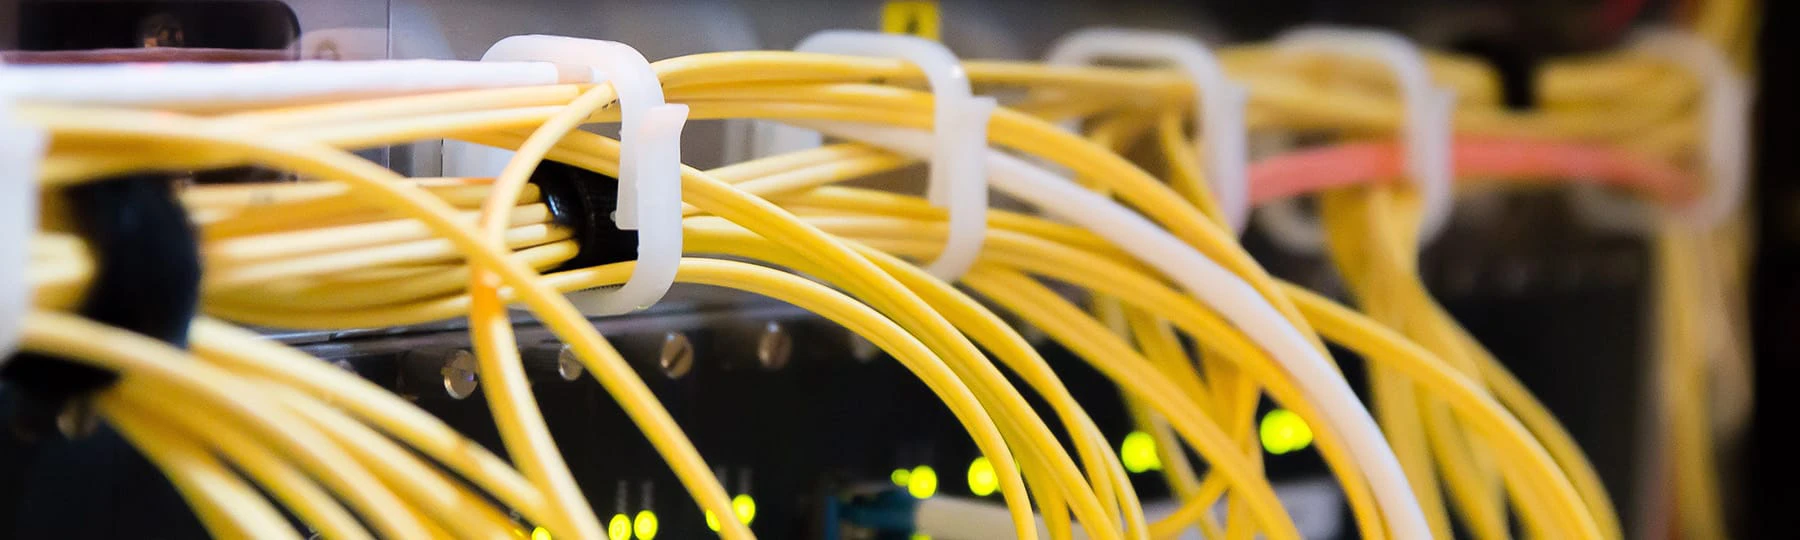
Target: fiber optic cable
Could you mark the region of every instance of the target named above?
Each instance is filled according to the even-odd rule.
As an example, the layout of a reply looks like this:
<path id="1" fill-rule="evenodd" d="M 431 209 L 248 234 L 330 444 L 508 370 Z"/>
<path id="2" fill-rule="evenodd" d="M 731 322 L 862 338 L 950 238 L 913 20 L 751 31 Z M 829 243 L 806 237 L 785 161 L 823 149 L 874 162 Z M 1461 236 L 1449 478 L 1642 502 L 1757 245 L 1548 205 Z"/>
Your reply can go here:
<path id="1" fill-rule="evenodd" d="M 548 299 L 549 283 L 558 283 L 556 275 L 531 286 L 533 270 L 545 270 L 572 256 L 573 245 L 544 225 L 544 220 L 524 214 L 535 211 L 530 208 L 534 194 L 526 193 L 504 200 L 507 214 L 520 216 L 511 225 L 544 227 L 537 233 L 505 248 L 490 246 L 475 250 L 473 232 L 453 225 L 448 211 L 460 207 L 466 211 L 493 190 L 484 185 L 420 185 L 392 177 L 385 180 L 397 186 L 378 199 L 390 210 L 375 210 L 376 206 L 357 205 L 368 210 L 334 212 L 327 220 L 308 221 L 294 218 L 310 203 L 313 210 L 351 201 L 351 195 L 370 189 L 369 186 L 333 194 L 328 189 L 317 194 L 295 194 L 304 199 L 299 205 L 274 205 L 296 213 L 259 219 L 257 212 L 237 212 L 228 209 L 234 205 L 224 200 L 196 201 L 209 208 L 198 209 L 200 221 L 221 227 L 211 228 L 219 238 L 244 237 L 245 242 L 219 245 L 233 246 L 208 263 L 222 264 L 236 272 L 217 282 L 228 286 L 213 290 L 208 296 L 223 303 L 208 308 L 255 318 L 275 315 L 264 310 L 285 305 L 282 295 L 268 297 L 257 294 L 272 288 L 285 289 L 295 296 L 309 288 L 322 291 L 342 291 L 354 287 L 408 280 L 415 277 L 434 276 L 416 287 L 396 290 L 388 296 L 367 300 L 372 316 L 388 310 L 396 319 L 455 316 L 459 311 L 454 308 L 422 312 L 416 306 L 393 310 L 382 307 L 432 298 L 448 293 L 460 294 L 458 283 L 490 268 L 507 278 L 509 287 L 527 287 L 524 295 L 542 305 L 556 303 Z M 512 145 L 525 139 L 523 130 L 542 125 L 566 108 L 582 89 L 578 87 L 542 87 L 533 89 L 508 89 L 246 112 L 196 123 L 193 126 L 219 126 L 196 137 L 167 136 L 161 130 L 144 130 L 159 139 L 145 139 L 144 136 L 109 133 L 95 124 L 65 123 L 58 150 L 46 160 L 45 190 L 106 173 L 153 166 L 205 167 L 254 161 L 301 164 L 293 169 L 323 174 L 328 179 L 348 179 L 359 174 L 366 178 L 382 176 L 328 157 L 310 148 L 294 148 L 285 140 L 273 154 L 268 148 L 242 148 L 254 145 L 231 144 L 225 136 L 289 137 L 290 140 L 353 147 L 444 134 Z M 856 83 L 869 79 L 870 73 L 886 74 L 891 82 L 907 83 L 911 70 L 892 63 L 784 53 L 737 53 L 727 56 L 684 57 L 659 65 L 673 100 L 695 100 L 695 111 L 720 116 L 773 116 L 778 118 L 856 118 L 900 125 L 916 125 L 917 118 L 907 116 L 921 109 L 927 102 L 908 91 L 884 90 Z M 1305 325 L 1295 309 L 1284 305 L 1290 297 L 1298 299 L 1309 317 L 1342 316 L 1341 313 L 1321 312 L 1317 299 L 1269 280 L 1228 240 L 1211 232 L 1203 216 L 1216 215 L 1206 204 L 1210 201 L 1195 186 L 1196 175 L 1180 167 L 1192 158 L 1179 155 L 1180 135 L 1175 130 L 1168 129 L 1168 107 L 1165 103 L 1157 116 L 1144 116 L 1141 112 L 1126 112 L 1130 106 L 1123 100 L 1104 97 L 1131 95 L 1132 91 L 1118 91 L 1122 87 L 1167 97 L 1158 98 L 1168 103 L 1182 103 L 1186 89 L 1177 79 L 1147 70 L 1056 70 L 1004 63 L 971 63 L 971 73 L 983 84 L 1019 84 L 1027 87 L 1059 87 L 1066 97 L 1060 103 L 1054 96 L 1025 106 L 1030 113 L 1050 118 L 1062 116 L 1093 116 L 1103 112 L 1111 119 L 1099 125 L 1102 133 L 1114 133 L 1123 139 L 1135 136 L 1147 127 L 1143 118 L 1157 118 L 1160 143 L 1170 149 L 1171 177 L 1181 198 L 1195 204 L 1194 208 L 1152 204 L 1145 210 L 1210 257 L 1223 257 L 1222 263 L 1234 273 L 1248 278 L 1264 298 L 1286 311 L 1292 324 Z M 1476 354 L 1481 373 L 1475 376 L 1489 387 L 1463 394 L 1455 385 L 1445 386 L 1441 373 L 1421 369 L 1416 362 L 1433 362 L 1429 354 L 1419 355 L 1400 346 L 1400 356 L 1415 364 L 1406 364 L 1409 377 L 1422 377 L 1423 389 L 1450 402 L 1458 410 L 1485 410 L 1467 401 L 1471 396 L 1484 397 L 1490 391 L 1531 428 L 1522 439 L 1518 429 L 1497 428 L 1474 421 L 1467 427 L 1489 443 L 1504 449 L 1500 460 L 1509 485 L 1520 482 L 1521 493 L 1528 493 L 1529 497 L 1514 494 L 1533 529 L 1563 530 L 1570 523 L 1568 511 L 1579 506 L 1596 518 L 1611 517 L 1610 505 L 1566 435 L 1517 384 L 1506 377 L 1491 358 Z M 848 202 L 865 209 L 890 205 L 890 200 L 863 196 L 848 197 L 856 192 L 816 187 L 843 178 L 890 170 L 909 161 L 883 152 L 869 152 L 864 146 L 841 146 L 795 158 L 791 164 L 768 163 L 755 166 L 770 168 L 756 171 L 752 167 L 735 170 L 742 171 L 740 178 L 724 174 L 713 179 L 738 184 L 739 188 L 789 205 L 813 205 L 815 213 L 798 212 L 808 223 L 835 227 L 838 234 L 850 233 L 838 225 L 852 223 L 838 220 Z M 1587 120 L 1601 116 L 1592 112 L 1491 116 L 1481 108 L 1492 106 L 1486 98 L 1471 99 L 1475 108 L 1468 114 L 1465 129 L 1535 137 L 1602 139 L 1654 153 L 1678 152 L 1685 145 L 1691 131 L 1682 120 L 1671 120 L 1678 102 L 1652 106 L 1651 109 L 1670 110 L 1667 114 L 1647 111 L 1641 117 L 1645 125 L 1664 121 L 1664 126 L 1638 133 Z M 1028 153 L 1062 158 L 1058 163 L 1081 172 L 1081 177 L 1096 180 L 1096 185 L 1138 205 L 1165 194 L 1149 176 L 1111 154 L 1055 137 L 1026 115 L 1009 117 L 1008 133 L 996 133 L 997 140 L 1017 144 Z M 1119 517 L 1110 510 L 1115 503 L 1132 510 L 1137 504 L 1127 485 L 1122 491 L 1106 489 L 1124 477 L 1112 455 L 1102 450 L 1096 457 L 1093 443 L 1104 449 L 1106 442 L 1090 435 L 1076 435 L 1075 447 L 1087 471 L 1087 482 L 1065 452 L 1051 477 L 1065 488 L 1077 506 L 1100 501 L 1099 515 L 1089 505 L 1082 521 L 1092 530 L 1117 531 Z M 1262 129 L 1306 127 L 1348 122 L 1354 127 L 1380 126 L 1391 121 L 1398 113 L 1387 114 L 1385 91 L 1378 84 L 1362 95 L 1330 101 L 1332 108 L 1346 103 L 1378 104 L 1361 110 L 1375 112 L 1351 120 L 1339 113 L 1292 106 L 1307 92 L 1317 92 L 1295 81 L 1291 75 L 1271 74 L 1262 88 L 1287 88 L 1293 91 L 1286 95 L 1276 94 L 1277 101 L 1264 101 L 1261 112 L 1252 114 L 1263 122 Z M 34 282 L 44 284 L 40 305 L 71 305 L 80 294 L 84 271 L 79 254 L 56 246 L 71 246 L 66 242 L 45 244 L 46 251 L 33 247 Z M 1001 214 L 990 225 L 1053 235 L 1052 238 L 1114 260 L 1125 255 L 1104 241 L 1079 232 Z M 378 233 L 361 239 L 347 238 L 342 231 L 285 237 L 315 242 L 312 252 L 324 257 L 322 260 L 307 261 L 307 249 L 255 251 L 283 238 L 284 232 L 328 223 Z M 334 317 L 336 310 L 357 308 L 328 295 L 311 301 L 312 316 L 300 311 L 289 314 L 293 320 L 306 316 L 328 324 L 352 322 L 356 317 Z M 1340 339 L 1372 339 L 1404 344 L 1361 323 L 1344 325 L 1342 320 L 1330 319 L 1336 326 L 1325 332 Z M 1492 81 L 1483 79 L 1479 66 L 1441 61 L 1437 63 L 1441 72 L 1475 89 Z M 1359 490 L 1354 477 L 1342 477 L 1366 534 L 1380 535 L 1384 527 L 1359 511 L 1368 508 L 1366 491 Z M 747 221 L 752 230 L 784 230 L 780 222 L 794 218 L 761 206 L 762 217 L 738 211 L 735 221 Z M 600 156 L 600 161 L 587 161 L 589 167 L 606 172 L 605 160 L 616 158 L 616 147 L 609 150 L 596 137 L 572 147 Z M 1645 188 L 1646 192 L 1663 194 L 1651 197 L 1658 200 L 1680 200 L 1686 197 L 1681 188 L 1694 185 L 1677 176 L 1666 176 L 1668 189 Z M 103 156 L 99 152 L 115 141 L 134 139 L 146 142 L 142 146 L 143 155 Z M 900 316 L 897 321 L 943 308 L 941 306 L 902 302 L 883 310 Z M 852 265 L 846 271 L 854 281 L 883 275 L 883 272 L 905 274 L 890 262 L 886 268 Z M 574 519 L 555 528 L 586 526 L 591 517 L 562 516 L 565 512 L 544 509 L 532 520 Z M 923 249 L 936 249 L 931 243 L 879 240 L 872 245 L 918 253 Z M 1618 60 L 1620 68 L 1606 77 L 1655 73 L 1655 66 L 1639 68 L 1632 61 Z M 342 114 L 334 127 L 320 120 L 321 127 L 310 127 L 311 120 L 300 111 Z M 1546 102 L 1583 103 L 1594 111 L 1609 107 L 1604 97 L 1582 101 L 1547 95 Z M 1543 449 L 1518 453 L 1541 438 L 1553 457 L 1554 474 L 1545 475 Z M 1058 411 L 1071 433 L 1092 431 L 1080 422 L 1070 423 L 1070 418 L 1083 418 L 1078 406 L 1071 411 Z M 1566 486 L 1554 480 L 1566 470 L 1582 505 L 1567 505 Z M 1565 87 L 1579 91 L 1589 75 L 1553 69 L 1545 73 L 1571 73 L 1570 81 Z M 712 204 L 690 199 L 695 216 L 720 210 L 717 199 Z M 938 326 L 924 335 L 955 337 L 951 327 L 967 332 L 966 324 Z M 757 88 L 726 88 L 724 85 L 746 85 L 755 82 L 784 92 L 756 95 Z M 722 200 L 757 208 L 761 203 L 754 198 L 732 194 Z M 1196 335 L 1211 349 L 1215 341 L 1241 338 L 1219 337 L 1217 329 Z M 1240 364 L 1257 354 L 1241 351 L 1221 354 L 1223 358 Z M 1316 180 L 1330 177 L 1296 168 L 1289 178 Z M 1331 462 L 1332 435 L 1328 429 L 1322 432 L 1320 445 Z M 1228 523 L 1233 534 L 1247 532 L 1245 520 L 1234 517 Z M 1287 389 L 1270 391 L 1302 402 L 1312 399 Z M 547 152 L 552 159 L 578 158 L 559 147 Z M 513 499 L 529 499 L 537 490 L 513 488 Z M 1210 475 L 1199 487 L 1205 493 L 1221 485 Z M 850 255 L 845 250 L 834 256 L 853 263 L 856 256 L 879 257 L 873 253 Z M 1637 156 L 1624 156 L 1613 161 L 1627 165 L 1646 162 Z M 1283 377 L 1266 373 L 1259 379 L 1279 387 Z M 1143 314 L 1176 322 L 1168 313 L 1152 310 Z M 431 251 L 422 250 L 422 245 L 395 249 L 419 241 L 431 241 Z M 1042 443 L 1029 443 L 1018 451 L 1030 455 Z M 55 266 L 44 267 L 44 274 L 37 273 L 40 260 L 55 260 Z M 1170 530 L 1172 524 L 1163 521 L 1150 529 L 1153 532 Z M 866 290 L 857 296 L 883 298 L 878 290 Z M 1537 472 L 1520 476 L 1519 467 L 1527 463 Z M 1369 156 L 1392 156 L 1391 150 L 1371 150 Z M 1621 173 L 1625 177 L 1644 177 L 1643 171 Z M 1463 347 L 1470 348 L 1474 342 L 1459 334 Z M 1211 374 L 1220 361 L 1204 364 Z M 605 113 L 585 120 L 607 121 Z M 1230 431 L 1246 437 L 1248 430 L 1235 428 Z M 1040 390 L 1055 378 L 1032 385 Z M 1196 412 L 1209 410 L 1200 403 L 1194 403 Z M 504 412 L 496 417 L 530 416 Z M 966 352 L 950 354 L 946 358 L 966 357 Z M 285 121 L 285 133 L 265 130 L 277 129 Z M 258 261 L 277 264 L 258 269 Z M 1544 521 L 1546 514 L 1555 514 L 1556 521 Z M 1369 170 L 1385 170 L 1386 164 L 1372 166 Z M 372 217 L 388 219 L 387 223 L 374 223 Z M 1044 447 L 1062 451 L 1053 441 Z M 334 434 L 358 429 L 344 426 Z M 1345 465 L 1340 453 L 1334 467 Z M 694 488 L 695 477 L 682 478 Z M 1356 178 L 1359 174 L 1346 174 L 1335 178 Z M 404 268 L 401 265 L 424 263 L 416 268 Z M 1066 102 L 1083 102 L 1081 106 L 1069 107 Z M 424 217 L 416 226 L 407 220 Z M 382 216 L 386 211 L 399 211 L 397 215 Z M 490 218 L 503 215 L 490 209 Z M 1563 501 L 1554 503 L 1538 502 L 1537 499 Z M 1126 272 L 1145 272 L 1140 266 Z M 429 240 L 442 234 L 447 240 Z M 297 407 L 318 411 L 303 403 Z M 437 522 L 424 525 L 436 530 Z M 1026 476 L 1037 474 L 1032 466 Z M 478 523 L 455 526 L 479 527 Z M 565 333 L 580 331 L 564 327 Z M 520 163 L 535 162 L 535 156 Z M 426 199 L 434 197 L 440 202 L 432 203 Z M 1300 192 L 1319 188 L 1298 188 Z M 1021 518 L 1015 507 L 1015 521 Z M 674 464 L 679 474 L 683 466 Z M 899 111 L 889 115 L 887 108 Z M 1091 492 L 1079 486 L 1092 486 Z M 1539 148 L 1564 148 L 1554 145 Z M 1133 348 L 1130 344 L 1113 346 Z M 1530 155 L 1544 155 L 1544 150 Z M 871 232 L 875 227 L 861 227 Z M 608 158 L 606 152 L 611 151 L 613 158 Z M 501 358 L 508 365 L 514 362 Z"/>

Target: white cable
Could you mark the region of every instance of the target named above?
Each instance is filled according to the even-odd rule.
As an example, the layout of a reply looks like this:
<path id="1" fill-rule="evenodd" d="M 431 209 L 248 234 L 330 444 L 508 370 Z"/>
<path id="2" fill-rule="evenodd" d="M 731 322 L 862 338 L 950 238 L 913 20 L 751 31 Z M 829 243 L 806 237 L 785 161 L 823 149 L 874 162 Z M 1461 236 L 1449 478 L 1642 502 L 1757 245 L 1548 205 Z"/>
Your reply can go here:
<path id="1" fill-rule="evenodd" d="M 934 98 L 933 143 L 935 148 L 930 159 L 927 197 L 933 205 L 947 209 L 949 230 L 946 244 L 935 260 L 924 267 L 932 275 L 952 283 L 961 277 L 979 256 L 987 228 L 988 189 L 982 156 L 987 150 L 987 127 L 996 102 L 992 97 L 973 96 L 968 77 L 958 58 L 940 43 L 923 38 L 867 31 L 833 30 L 814 34 L 797 45 L 795 51 L 892 58 L 904 60 L 918 67 L 925 75 Z M 780 125 L 769 133 L 773 147 L 794 150 L 819 146 L 822 140 L 818 133 Z"/>
<path id="2" fill-rule="evenodd" d="M 990 150 L 986 156 L 992 186 L 1049 214 L 1095 232 L 1155 268 L 1222 315 L 1276 360 L 1315 403 L 1335 431 L 1344 436 L 1351 456 L 1368 480 L 1394 538 L 1430 538 L 1430 533 L 1420 507 L 1391 448 L 1369 412 L 1346 383 L 1312 344 L 1249 284 L 1155 224 L 1119 204 L 1016 157 Z M 838 137 L 867 143 L 918 157 L 929 157 L 934 149 L 930 136 L 917 130 L 826 121 L 794 121 Z"/>
<path id="3" fill-rule="evenodd" d="M 384 60 L 376 61 L 311 61 L 232 64 L 186 63 L 79 65 L 26 65 L 9 67 L 9 74 L 0 78 L 0 92 L 27 102 L 209 111 L 289 103 L 355 99 L 472 89 L 547 85 L 568 82 L 574 73 L 560 73 L 556 65 L 540 62 L 489 63 L 447 60 Z"/>
<path id="4" fill-rule="evenodd" d="M 680 135 L 688 115 L 687 105 L 665 103 L 659 80 L 648 61 L 633 48 L 617 42 L 544 35 L 520 35 L 499 40 L 485 53 L 483 61 L 539 61 L 590 67 L 590 81 L 608 81 L 616 90 L 621 111 L 621 144 L 618 206 L 612 217 L 620 229 L 638 231 L 638 260 L 629 279 L 617 289 L 583 291 L 568 295 L 584 315 L 615 315 L 646 308 L 661 299 L 674 282 L 682 252 Z"/>
<path id="5" fill-rule="evenodd" d="M 1087 65 L 1106 58 L 1170 63 L 1179 68 L 1191 80 L 1198 92 L 1193 123 L 1202 130 L 1202 137 L 1197 142 L 1199 155 L 1206 156 L 1207 180 L 1225 220 L 1234 232 L 1242 234 L 1250 212 L 1249 201 L 1246 109 L 1248 98 L 1248 89 L 1228 79 L 1211 50 L 1198 40 L 1177 34 L 1143 30 L 1104 28 L 1091 28 L 1074 32 L 1059 39 L 1045 58 L 1050 65 Z"/>
<path id="6" fill-rule="evenodd" d="M 0 88 L 0 366 L 12 356 L 19 343 L 25 316 L 30 308 L 32 291 L 28 276 L 30 260 L 30 244 L 38 225 L 37 171 L 47 144 L 47 136 L 41 128 L 24 122 L 16 117 L 14 107 L 15 99 L 4 88 Z M 15 67 L 0 62 L 0 79 L 5 79 Z"/>
<path id="7" fill-rule="evenodd" d="M 1400 35 L 1384 31 L 1309 26 L 1287 32 L 1275 40 L 1279 49 L 1288 51 L 1360 57 L 1381 62 L 1391 70 L 1406 107 L 1404 123 L 1407 175 L 1421 198 L 1424 207 L 1418 237 L 1421 247 L 1437 238 L 1447 227 L 1454 204 L 1452 149 L 1454 132 L 1452 121 L 1456 98 L 1454 92 L 1434 84 L 1423 56 L 1415 45 Z M 1298 247 L 1300 252 L 1317 253 L 1322 249 L 1322 235 L 1305 238 L 1281 238 L 1276 242 L 1285 247 Z M 1291 208 L 1291 201 L 1267 204 L 1269 208 L 1289 206 L 1287 210 L 1278 210 L 1259 222 L 1300 220 L 1303 214 Z M 1271 236 L 1279 236 L 1298 227 L 1281 226 L 1271 230 Z M 1308 228 L 1317 229 L 1316 222 Z"/>
<path id="8" fill-rule="evenodd" d="M 1697 202 L 1683 212 L 1685 218 L 1698 227 L 1716 227 L 1743 205 L 1749 175 L 1749 120 L 1752 92 L 1748 81 L 1733 68 L 1730 58 L 1711 42 L 1690 32 L 1671 29 L 1645 30 L 1635 37 L 1634 50 L 1674 62 L 1690 72 L 1702 83 L 1705 93 L 1704 116 L 1699 135 L 1710 187 Z"/>

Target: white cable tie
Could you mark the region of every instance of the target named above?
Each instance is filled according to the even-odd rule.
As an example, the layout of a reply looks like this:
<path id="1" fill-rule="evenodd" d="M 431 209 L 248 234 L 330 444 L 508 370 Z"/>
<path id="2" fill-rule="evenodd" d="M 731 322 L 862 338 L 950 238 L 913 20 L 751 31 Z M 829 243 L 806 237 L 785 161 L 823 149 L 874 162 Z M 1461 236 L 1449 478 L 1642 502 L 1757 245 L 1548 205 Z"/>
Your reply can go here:
<path id="1" fill-rule="evenodd" d="M 616 315 L 650 307 L 662 298 L 673 284 L 682 254 L 682 223 L 680 136 L 688 116 L 687 105 L 665 103 L 660 82 L 647 60 L 633 48 L 618 42 L 545 35 L 517 35 L 500 40 L 487 51 L 482 61 L 534 61 L 586 66 L 591 70 L 590 83 L 611 82 L 617 93 L 622 115 L 618 207 L 612 218 L 620 229 L 638 231 L 638 258 L 630 278 L 618 289 L 582 291 L 569 296 L 586 316 Z"/>
<path id="2" fill-rule="evenodd" d="M 936 149 L 930 160 L 927 199 L 948 213 L 949 237 L 938 257 L 923 268 L 942 280 L 954 282 L 974 264 L 980 253 L 987 227 L 988 191 L 985 158 L 987 148 L 988 123 L 997 101 L 990 97 L 973 95 L 967 74 L 958 59 L 941 43 L 917 37 L 853 30 L 829 30 L 812 35 L 796 46 L 795 51 L 901 59 L 918 67 L 926 76 L 935 104 L 933 128 Z M 815 131 L 783 126 L 770 132 L 769 148 L 789 151 L 819 146 L 823 138 Z"/>
<path id="3" fill-rule="evenodd" d="M 25 317 L 30 310 L 32 293 L 28 270 L 30 262 L 30 244 L 37 228 L 38 172 L 47 144 L 47 135 L 43 129 L 18 118 L 15 107 L 17 97 L 0 89 L 0 365 L 16 351 L 20 341 Z M 17 75 L 0 61 L 0 81 Z"/>
<path id="4" fill-rule="evenodd" d="M 568 82 L 554 66 L 540 62 L 486 63 L 468 61 L 415 59 L 405 60 L 335 61 L 322 60 L 255 63 L 147 63 L 13 66 L 18 75 L 0 82 L 0 91 L 37 103 L 66 104 L 208 112 L 331 100 L 362 99 L 476 89 L 547 85 Z"/>
<path id="5" fill-rule="evenodd" d="M 1250 212 L 1249 199 L 1246 109 L 1249 90 L 1227 77 L 1212 51 L 1198 40 L 1177 34 L 1156 31 L 1092 27 L 1062 37 L 1045 57 L 1051 65 L 1089 65 L 1106 58 L 1166 63 L 1178 67 L 1196 87 L 1198 105 L 1194 110 L 1194 125 L 1203 131 L 1196 150 L 1206 158 L 1207 180 L 1225 220 L 1235 233 L 1242 234 Z"/>
<path id="6" fill-rule="evenodd" d="M 1642 31 L 1635 36 L 1633 47 L 1638 52 L 1668 60 L 1688 71 L 1699 80 L 1705 93 L 1704 116 L 1700 129 L 1703 159 L 1710 184 L 1701 197 L 1680 213 L 1698 228 L 1718 226 L 1744 204 L 1749 172 L 1749 120 L 1753 95 L 1749 81 L 1734 68 L 1729 56 L 1711 42 L 1690 32 L 1663 28 Z"/>
<path id="7" fill-rule="evenodd" d="M 1456 97 L 1454 91 L 1434 84 L 1424 57 L 1417 46 L 1400 35 L 1385 31 L 1329 27 L 1307 27 L 1286 32 L 1276 40 L 1277 47 L 1286 51 L 1359 57 L 1381 62 L 1391 70 L 1405 104 L 1404 134 L 1408 177 L 1418 191 L 1424 206 L 1418 237 L 1421 246 L 1435 240 L 1447 227 L 1454 204 L 1452 149 L 1454 133 L 1453 119 Z M 1323 242 L 1299 238 L 1285 238 L 1277 241 L 1283 246 L 1300 247 L 1303 252 L 1319 252 Z M 1279 212 L 1269 218 L 1276 220 L 1298 219 L 1299 212 Z M 1293 227 L 1278 227 L 1273 230 L 1289 230 Z"/>

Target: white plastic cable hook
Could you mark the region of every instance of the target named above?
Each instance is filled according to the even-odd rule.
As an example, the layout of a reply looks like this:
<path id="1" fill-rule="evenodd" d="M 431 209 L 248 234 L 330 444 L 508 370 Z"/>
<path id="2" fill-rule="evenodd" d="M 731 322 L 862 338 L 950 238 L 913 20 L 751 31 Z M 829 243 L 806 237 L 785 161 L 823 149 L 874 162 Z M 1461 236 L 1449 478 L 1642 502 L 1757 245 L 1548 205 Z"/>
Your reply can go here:
<path id="1" fill-rule="evenodd" d="M 1681 213 L 1697 227 L 1710 228 L 1721 223 L 1744 204 L 1749 172 L 1749 116 L 1751 112 L 1752 92 L 1749 82 L 1735 69 L 1729 57 L 1711 42 L 1690 32 L 1670 29 L 1654 29 L 1641 32 L 1635 37 L 1633 49 L 1642 53 L 1666 59 L 1691 72 L 1703 85 L 1705 93 L 1705 117 L 1700 127 L 1703 157 L 1710 185 L 1701 198 Z"/>
<path id="2" fill-rule="evenodd" d="M 988 123 L 997 101 L 990 97 L 973 95 L 968 77 L 958 58 L 940 43 L 918 37 L 853 30 L 829 30 L 812 35 L 796 46 L 795 51 L 891 58 L 913 63 L 924 73 L 935 98 L 933 127 L 935 149 L 930 160 L 927 199 L 948 213 L 949 234 L 942 252 L 924 268 L 939 279 L 953 282 L 962 276 L 977 260 L 985 237 L 988 190 L 986 163 Z M 773 131 L 771 147 L 786 150 L 819 146 L 823 138 L 815 131 L 784 127 Z"/>
<path id="3" fill-rule="evenodd" d="M 620 314 L 649 307 L 662 298 L 674 282 L 682 253 L 682 221 L 680 136 L 689 112 L 686 105 L 665 103 L 660 83 L 647 60 L 633 48 L 618 42 L 545 35 L 518 35 L 499 40 L 484 55 L 482 61 L 534 61 L 586 66 L 591 70 L 590 83 L 609 82 L 615 87 L 621 109 L 621 146 L 618 191 L 619 204 L 612 217 L 619 228 L 638 231 L 638 259 L 630 277 L 619 289 L 582 291 L 569 296 L 583 313 L 591 316 Z"/>
<path id="4" fill-rule="evenodd" d="M 39 127 L 23 121 L 16 116 L 14 96 L 0 91 L 0 365 L 4 363 L 18 347 L 25 316 L 29 312 L 32 289 L 28 280 L 29 246 L 37 227 L 38 180 L 37 174 L 47 143 L 47 134 Z M 5 64 L 0 61 L 0 78 L 7 76 Z"/>
<path id="5" fill-rule="evenodd" d="M 1382 62 L 1391 70 L 1405 102 L 1404 134 L 1408 177 L 1418 191 L 1424 206 L 1419 232 L 1420 245 L 1427 244 L 1441 234 L 1447 226 L 1453 205 L 1452 123 L 1456 97 L 1453 91 L 1434 85 L 1423 56 L 1415 45 L 1402 36 L 1387 31 L 1321 27 L 1309 27 L 1286 32 L 1276 40 L 1278 48 L 1288 51 L 1361 57 Z M 1282 246 L 1298 252 L 1317 253 L 1323 248 L 1323 235 L 1315 220 L 1306 219 L 1289 201 L 1267 205 L 1259 222 L 1269 227 L 1272 239 Z"/>
<path id="6" fill-rule="evenodd" d="M 1227 224 L 1237 233 L 1242 233 L 1250 212 L 1249 201 L 1246 109 L 1249 90 L 1228 79 L 1211 50 L 1198 40 L 1177 34 L 1152 31 L 1109 28 L 1092 28 L 1077 31 L 1059 39 L 1046 56 L 1046 61 L 1053 65 L 1086 65 L 1107 58 L 1168 63 L 1177 67 L 1189 77 L 1198 92 L 1198 105 L 1194 110 L 1194 125 L 1204 130 L 1197 151 L 1206 157 L 1207 179 Z"/>

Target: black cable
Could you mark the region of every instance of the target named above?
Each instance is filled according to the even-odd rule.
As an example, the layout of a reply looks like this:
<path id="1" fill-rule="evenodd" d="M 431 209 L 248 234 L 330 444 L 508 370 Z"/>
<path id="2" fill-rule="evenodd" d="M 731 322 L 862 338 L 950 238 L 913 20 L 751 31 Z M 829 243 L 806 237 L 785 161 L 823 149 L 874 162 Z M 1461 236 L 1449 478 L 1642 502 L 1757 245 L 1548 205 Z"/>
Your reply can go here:
<path id="1" fill-rule="evenodd" d="M 538 165 L 529 182 L 537 185 L 554 222 L 571 230 L 579 248 L 577 255 L 551 271 L 578 269 L 637 259 L 637 231 L 618 229 L 611 216 L 618 206 L 618 179 L 577 167 L 553 161 L 544 161 Z"/>
<path id="2" fill-rule="evenodd" d="M 185 209 L 174 195 L 170 174 L 140 174 L 87 183 L 63 190 L 71 212 L 94 257 L 94 276 L 78 313 L 99 323 L 131 331 L 186 348 L 189 324 L 197 312 L 202 268 L 196 236 Z M 0 367 L 0 375 L 22 400 L 16 424 L 31 434 L 54 434 L 56 415 L 74 399 L 112 384 L 119 376 L 111 371 L 49 355 L 21 352 Z"/>

